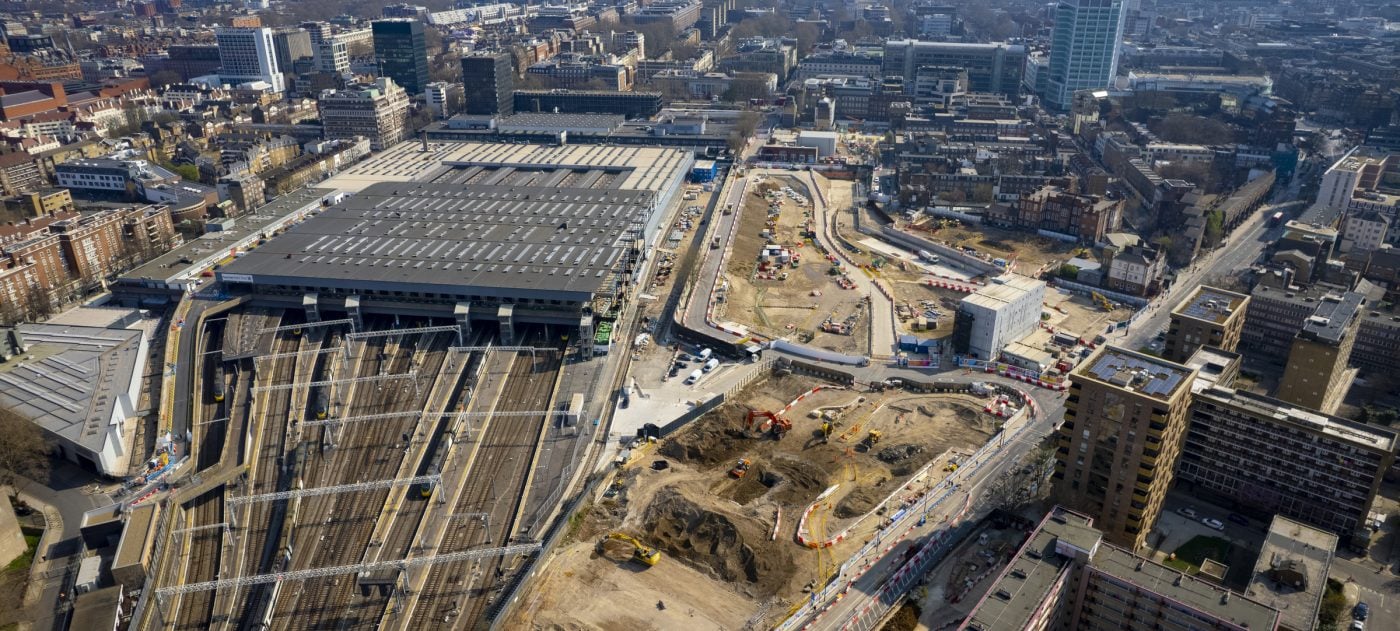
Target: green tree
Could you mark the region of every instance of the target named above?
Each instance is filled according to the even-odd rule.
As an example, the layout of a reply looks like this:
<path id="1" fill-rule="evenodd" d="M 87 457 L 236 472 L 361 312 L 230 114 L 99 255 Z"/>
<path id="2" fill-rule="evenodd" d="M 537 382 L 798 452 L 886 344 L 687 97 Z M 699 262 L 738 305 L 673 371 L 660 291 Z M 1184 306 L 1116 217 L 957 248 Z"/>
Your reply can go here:
<path id="1" fill-rule="evenodd" d="M 1063 278 L 1073 281 L 1077 280 L 1080 268 L 1074 265 L 1067 263 L 1061 265 L 1058 271 L 1058 275 Z"/>
<path id="2" fill-rule="evenodd" d="M 1204 237 L 1207 245 L 1212 247 L 1219 244 L 1223 234 L 1223 212 L 1218 210 L 1214 210 L 1207 213 L 1206 218 L 1205 234 Z"/>
<path id="3" fill-rule="evenodd" d="M 49 468 L 48 452 L 49 448 L 38 426 L 14 410 L 0 407 L 0 486 L 8 486 L 16 493 L 21 482 L 21 478 L 41 482 L 46 481 Z"/>

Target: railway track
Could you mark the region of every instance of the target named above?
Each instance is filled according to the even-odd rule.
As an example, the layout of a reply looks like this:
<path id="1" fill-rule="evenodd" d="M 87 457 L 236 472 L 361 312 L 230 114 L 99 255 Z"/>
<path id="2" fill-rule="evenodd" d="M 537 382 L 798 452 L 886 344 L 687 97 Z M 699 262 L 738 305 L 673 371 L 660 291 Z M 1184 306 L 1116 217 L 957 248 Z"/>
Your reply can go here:
<path id="1" fill-rule="evenodd" d="M 187 583 L 214 580 L 219 566 L 224 530 L 220 525 L 223 521 L 223 486 L 201 495 L 190 503 L 189 510 L 193 518 L 189 528 L 201 528 L 174 536 L 186 536 L 189 566 L 182 581 Z M 175 629 L 182 631 L 190 631 L 207 629 L 213 613 L 215 591 L 201 591 L 183 595 L 179 598 Z"/>
<path id="2" fill-rule="evenodd" d="M 257 451 L 250 455 L 250 477 L 243 492 L 250 495 L 286 490 L 291 482 L 282 475 L 286 450 L 286 424 L 292 407 L 292 391 L 279 390 L 254 396 L 249 421 L 260 435 Z M 242 576 L 270 572 L 276 552 L 268 549 L 269 536 L 274 534 L 273 514 L 279 507 L 274 503 L 249 504 L 239 515 L 239 532 L 243 535 L 240 561 L 235 575 Z M 231 609 L 233 621 L 241 630 L 255 628 L 258 610 L 269 586 L 259 584 L 234 597 L 234 603 Z M 263 385 L 290 382 L 296 373 L 296 357 L 283 357 L 262 368 L 255 381 Z M 273 355 L 298 352 L 304 340 L 293 332 L 276 333 L 271 346 Z M 281 325 L 299 323 L 290 312 L 281 319 Z"/>
<path id="3" fill-rule="evenodd" d="M 205 325 L 204 360 L 200 363 L 202 374 L 200 392 L 191 393 L 191 399 L 201 401 L 200 412 L 193 430 L 198 437 L 198 443 L 195 472 L 202 472 L 217 465 L 221 457 L 227 433 L 227 422 L 217 420 L 227 418 L 227 404 L 231 402 L 231 389 L 223 386 L 224 376 L 221 354 L 226 320 L 214 320 Z"/>
<path id="4" fill-rule="evenodd" d="M 451 515 L 468 517 L 446 529 L 442 544 L 434 553 L 449 553 L 480 547 L 507 545 L 514 531 L 516 517 L 523 501 L 531 461 L 548 416 L 532 417 L 502 417 L 489 421 L 481 434 L 479 447 Z M 509 568 L 503 566 L 505 559 L 494 557 L 473 561 L 430 565 L 428 577 L 411 615 L 411 629 L 484 628 L 486 613 L 504 582 Z M 517 355 L 494 411 L 501 412 L 544 410 L 550 406 L 563 358 L 562 352 Z M 529 329 L 526 344 L 541 346 L 552 344 L 547 326 Z"/>
<path id="5" fill-rule="evenodd" d="M 294 532 L 298 546 L 296 567 L 320 567 L 360 562 L 370 542 L 370 538 L 389 493 L 416 490 L 402 487 L 321 497 L 307 502 Z M 307 457 L 307 478 L 317 471 L 314 487 L 394 478 L 409 448 L 403 437 L 413 432 L 419 420 L 412 415 L 397 419 L 343 425 L 334 449 Z M 347 629 L 373 618 L 378 612 L 371 600 L 357 598 L 356 578 L 343 576 L 308 581 L 285 589 L 271 620 L 274 629 Z M 382 353 L 369 344 L 364 352 L 374 354 L 363 364 L 360 376 L 403 373 L 414 367 L 421 374 L 437 376 L 446 355 L 449 338 L 436 333 L 424 338 L 412 334 L 404 339 L 388 338 Z M 344 414 L 351 415 L 422 411 L 429 389 L 364 383 L 356 385 Z"/>

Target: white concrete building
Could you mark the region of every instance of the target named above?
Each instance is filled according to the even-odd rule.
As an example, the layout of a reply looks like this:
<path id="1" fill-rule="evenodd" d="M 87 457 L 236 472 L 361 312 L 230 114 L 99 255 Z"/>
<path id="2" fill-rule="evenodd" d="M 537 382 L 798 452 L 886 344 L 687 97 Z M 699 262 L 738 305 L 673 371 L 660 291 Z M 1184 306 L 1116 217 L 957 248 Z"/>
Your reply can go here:
<path id="1" fill-rule="evenodd" d="M 1033 332 L 1040 322 L 1045 291 L 1045 282 L 1012 273 L 992 279 L 991 283 L 963 299 L 959 308 L 957 328 L 968 330 L 968 352 L 979 359 L 995 359 L 1008 344 Z"/>
<path id="2" fill-rule="evenodd" d="M 224 83 L 236 85 L 261 81 L 272 86 L 272 91 L 279 93 L 284 92 L 286 88 L 283 72 L 279 67 L 273 40 L 272 28 L 221 28 L 215 31 L 221 66 L 219 76 Z"/>
<path id="3" fill-rule="evenodd" d="M 805 147 L 813 147 L 818 148 L 818 157 L 826 157 L 836 155 L 837 151 L 837 145 L 838 133 L 827 131 L 801 131 L 798 136 L 797 145 Z"/>

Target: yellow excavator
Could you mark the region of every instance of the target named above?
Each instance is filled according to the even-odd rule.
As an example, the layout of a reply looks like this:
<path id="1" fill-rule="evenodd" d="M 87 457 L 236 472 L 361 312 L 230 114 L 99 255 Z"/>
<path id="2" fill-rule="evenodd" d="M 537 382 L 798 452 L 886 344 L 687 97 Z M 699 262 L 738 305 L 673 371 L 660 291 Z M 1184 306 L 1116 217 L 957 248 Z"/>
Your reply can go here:
<path id="1" fill-rule="evenodd" d="M 1092 292 L 1092 298 L 1104 311 L 1111 312 L 1115 309 L 1113 303 L 1100 293 L 1096 292 Z"/>
<path id="2" fill-rule="evenodd" d="M 648 566 L 655 566 L 660 559 L 661 555 L 659 550 L 645 545 L 635 538 L 623 533 L 615 532 L 608 535 L 607 539 L 622 541 L 629 543 L 634 546 L 633 555 L 633 559 Z"/>

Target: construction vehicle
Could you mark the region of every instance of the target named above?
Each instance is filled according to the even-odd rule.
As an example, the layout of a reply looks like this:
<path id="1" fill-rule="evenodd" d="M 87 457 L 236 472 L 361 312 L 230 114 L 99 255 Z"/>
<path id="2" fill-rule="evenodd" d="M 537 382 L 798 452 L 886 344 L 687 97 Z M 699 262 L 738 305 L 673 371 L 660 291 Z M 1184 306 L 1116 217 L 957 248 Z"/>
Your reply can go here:
<path id="1" fill-rule="evenodd" d="M 635 538 L 623 533 L 615 532 L 609 534 L 605 539 L 617 540 L 632 544 L 634 548 L 633 553 L 633 560 L 648 566 L 655 566 L 660 559 L 660 551 L 652 547 L 647 546 Z"/>
<path id="2" fill-rule="evenodd" d="M 821 425 L 822 438 L 824 443 L 829 442 L 831 435 L 835 428 L 835 422 L 831 420 L 824 420 Z"/>
<path id="3" fill-rule="evenodd" d="M 949 462 L 943 469 L 944 472 L 954 472 L 958 470 L 959 466 L 956 462 Z"/>
<path id="4" fill-rule="evenodd" d="M 1114 310 L 1114 304 L 1104 296 L 1098 292 L 1092 292 L 1092 297 L 1095 303 L 1097 303 L 1105 312 L 1110 312 Z"/>
<path id="5" fill-rule="evenodd" d="M 751 465 L 750 459 L 742 458 L 737 461 L 735 466 L 729 470 L 729 476 L 738 479 L 745 477 Z"/>
<path id="6" fill-rule="evenodd" d="M 862 444 L 867 450 L 872 449 L 875 445 L 879 443 L 882 437 L 882 432 L 878 430 L 871 430 L 863 441 Z"/>
<path id="7" fill-rule="evenodd" d="M 762 417 L 767 420 L 760 423 L 757 428 L 758 434 L 771 433 L 775 439 L 781 439 L 792 427 L 791 422 L 784 418 L 771 412 L 750 409 L 747 414 L 745 422 L 745 434 L 753 434 L 755 419 Z"/>

